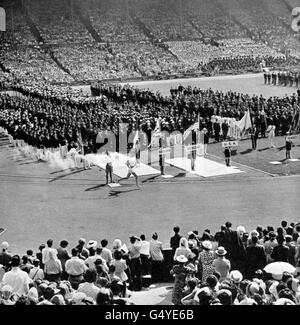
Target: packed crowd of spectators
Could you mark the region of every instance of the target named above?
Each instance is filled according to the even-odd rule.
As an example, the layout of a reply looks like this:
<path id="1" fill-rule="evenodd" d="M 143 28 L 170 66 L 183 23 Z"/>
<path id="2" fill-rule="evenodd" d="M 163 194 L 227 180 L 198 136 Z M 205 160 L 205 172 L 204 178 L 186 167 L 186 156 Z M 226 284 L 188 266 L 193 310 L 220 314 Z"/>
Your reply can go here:
<path id="1" fill-rule="evenodd" d="M 31 0 L 24 3 L 30 16 L 37 27 L 44 41 L 49 44 L 85 44 L 90 43 L 94 40 L 91 35 L 85 27 L 83 26 L 75 12 L 72 1 L 64 0 L 55 0 L 40 2 L 42 1 Z"/>
<path id="2" fill-rule="evenodd" d="M 261 10 L 259 4 L 256 8 L 242 1 L 240 6 L 234 5 L 234 0 L 230 0 L 225 4 L 217 0 L 200 3 L 192 0 L 183 5 L 182 1 L 172 2 L 168 5 L 167 1 L 128 1 L 124 3 L 114 0 L 103 3 L 91 0 L 83 4 L 78 2 L 60 1 L 56 0 L 42 4 L 36 0 L 24 2 L 24 8 L 16 4 L 7 9 L 8 31 L 5 35 L 6 43 L 1 39 L 0 64 L 14 73 L 14 78 L 64 83 L 75 81 L 153 77 L 188 74 L 215 73 L 230 69 L 242 72 L 257 69 L 257 57 L 270 57 L 271 64 L 288 64 L 284 59 L 291 56 L 299 59 L 299 39 L 270 12 L 278 10 L 280 4 L 270 5 L 268 11 Z M 104 43 L 99 43 L 89 28 L 89 24 Z M 39 39 L 40 34 L 44 43 Z"/>
<path id="3" fill-rule="evenodd" d="M 164 41 L 173 40 L 198 40 L 202 38 L 202 34 L 197 31 L 184 16 L 181 11 L 184 10 L 184 4 L 182 4 L 182 7 L 177 7 L 173 4 L 169 4 L 165 2 L 157 0 L 151 1 L 152 2 L 142 0 L 144 1 L 133 1 L 132 7 L 134 12 L 141 20 L 145 24 L 148 29 L 150 29 L 157 39 Z M 177 10 L 178 12 L 174 11 L 173 9 Z"/>
<path id="4" fill-rule="evenodd" d="M 203 70 L 212 71 L 210 70 L 237 72 L 239 73 L 243 71 L 255 71 L 257 72 L 261 70 L 261 65 L 263 61 L 268 67 L 272 67 L 275 65 L 280 65 L 287 61 L 285 58 L 281 57 L 274 58 L 273 56 L 264 56 L 260 57 L 260 56 L 255 57 L 251 56 L 238 56 L 234 57 L 230 56 L 231 57 L 222 57 L 216 58 L 212 60 L 204 66 L 203 65 Z"/>
<path id="5" fill-rule="evenodd" d="M 142 43 L 127 44 L 129 43 L 117 44 L 111 44 L 112 52 L 117 56 L 123 55 L 124 59 L 130 62 L 132 66 L 136 68 L 142 76 L 174 75 L 174 74 L 191 72 L 193 71 L 190 66 L 175 57 L 170 53 L 162 48 L 154 45 L 149 42 L 140 42 Z"/>
<path id="6" fill-rule="evenodd" d="M 43 83 L 64 82 L 68 83 L 74 80 L 73 77 L 61 69 L 53 60 L 50 54 L 50 52 L 37 46 L 21 48 L 12 46 L 9 44 L 0 48 L 0 62 L 11 75 L 10 79 L 12 83 L 19 82 L 21 81 L 30 84 L 37 82 Z"/>
<path id="7" fill-rule="evenodd" d="M 12 6 L 8 9 L 6 9 L 6 27 L 5 38 L 11 42 L 17 45 L 22 46 L 33 46 L 37 44 L 36 40 L 29 27 L 25 20 L 24 16 L 20 7 L 16 6 Z"/>
<path id="8" fill-rule="evenodd" d="M 79 80 L 96 80 L 111 79 L 131 77 L 136 77 L 141 76 L 139 72 L 134 70 L 133 64 L 125 53 L 119 52 L 109 52 L 106 47 L 106 46 L 94 44 L 84 45 L 74 45 L 71 47 L 63 47 L 61 46 L 53 49 L 54 54 L 70 72 L 74 79 Z"/>
<path id="9" fill-rule="evenodd" d="M 242 38 L 247 37 L 247 31 L 236 23 L 232 16 L 231 17 L 230 11 L 225 8 L 227 4 L 217 0 L 213 0 L 211 1 L 190 1 L 184 6 L 183 15 L 192 22 L 195 27 L 206 37 L 217 39 L 238 38 Z"/>
<path id="10" fill-rule="evenodd" d="M 300 305 L 299 277 L 300 241 L 300 225 L 283 220 L 278 228 L 258 226 L 249 232 L 241 225 L 234 230 L 231 222 L 227 222 L 213 235 L 209 229 L 205 229 L 202 233 L 194 229 L 182 237 L 179 226 L 173 227 L 174 235 L 170 239 L 170 248 L 164 247 L 157 233 L 153 233 L 150 242 L 144 234 L 139 236 L 130 235 L 128 245 L 117 238 L 110 243 L 106 238 L 99 241 L 80 238 L 76 247 L 70 248 L 68 240 L 61 240 L 59 244 L 50 239 L 39 246 L 36 252 L 29 248 L 24 255 L 11 254 L 9 243 L 5 241 L 1 243 L 0 261 L 1 269 L 0 292 L 0 305 L 129 305 L 134 304 L 130 297 L 133 291 L 139 291 L 153 283 L 160 283 L 171 277 L 166 275 L 166 269 L 174 280 L 171 302 L 176 305 Z M 147 294 L 151 295 L 151 288 Z"/>
<path id="11" fill-rule="evenodd" d="M 252 35 L 255 40 L 262 40 L 275 49 L 284 53 L 289 52 L 293 56 L 299 59 L 300 42 L 297 36 L 292 30 L 290 26 L 291 23 L 285 24 L 278 18 L 278 14 L 274 14 L 274 7 L 272 12 L 266 9 L 264 6 L 270 6 L 265 0 L 263 5 L 259 0 L 250 3 L 243 0 L 238 2 L 238 5 L 231 7 L 232 13 L 241 24 L 245 25 Z M 276 9 L 281 12 L 280 16 L 284 15 L 290 19 L 290 13 L 286 10 Z M 278 3 L 274 2 L 273 6 L 280 8 Z"/>
<path id="12" fill-rule="evenodd" d="M 259 63 L 263 60 L 267 61 L 267 66 L 282 64 L 286 61 L 286 56 L 274 50 L 262 43 L 255 42 L 249 38 L 239 38 L 237 39 L 229 39 L 220 41 L 218 46 L 216 46 L 199 41 L 168 42 L 167 44 L 172 52 L 179 58 L 187 64 L 191 65 L 194 68 L 199 68 L 199 66 L 214 65 L 216 60 L 219 62 L 220 70 L 255 68 L 259 68 Z"/>
<path id="13" fill-rule="evenodd" d="M 127 42 L 146 41 L 147 37 L 133 22 L 130 15 L 130 9 L 127 4 L 116 0 L 113 0 L 106 3 L 102 3 L 98 1 L 91 1 L 87 1 L 80 7 L 85 16 L 90 20 L 93 27 L 97 32 L 100 36 L 103 41 L 108 42 Z"/>

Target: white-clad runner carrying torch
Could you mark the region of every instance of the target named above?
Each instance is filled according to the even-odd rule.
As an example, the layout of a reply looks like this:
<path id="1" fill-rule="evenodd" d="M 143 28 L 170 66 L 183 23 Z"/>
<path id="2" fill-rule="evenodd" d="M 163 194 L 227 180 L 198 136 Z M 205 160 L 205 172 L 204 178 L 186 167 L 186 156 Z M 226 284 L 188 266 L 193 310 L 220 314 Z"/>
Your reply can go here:
<path id="1" fill-rule="evenodd" d="M 118 183 L 119 182 L 123 180 L 124 180 L 128 179 L 132 174 L 135 178 L 136 182 L 136 186 L 140 186 L 138 184 L 138 176 L 133 170 L 137 165 L 137 163 L 129 160 L 127 160 L 126 163 L 125 163 L 128 169 L 128 172 L 126 177 L 119 179 Z"/>

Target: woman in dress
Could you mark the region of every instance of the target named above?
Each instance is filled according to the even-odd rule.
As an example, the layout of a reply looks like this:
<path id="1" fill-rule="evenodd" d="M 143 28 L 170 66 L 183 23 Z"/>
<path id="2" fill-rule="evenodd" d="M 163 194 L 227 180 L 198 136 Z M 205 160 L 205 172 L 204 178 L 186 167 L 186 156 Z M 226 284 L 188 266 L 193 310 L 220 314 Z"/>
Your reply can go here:
<path id="1" fill-rule="evenodd" d="M 185 265 L 188 261 L 188 259 L 183 255 L 181 255 L 176 258 L 176 260 L 178 264 L 173 266 L 172 270 L 170 272 L 171 275 L 174 275 L 175 279 L 174 284 L 172 295 L 172 303 L 175 305 L 180 305 L 181 303 L 181 299 L 183 298 L 183 294 L 186 283 L 186 278 L 189 271 L 188 270 L 185 266 Z"/>
<path id="2" fill-rule="evenodd" d="M 111 265 L 115 266 L 115 273 L 114 271 L 115 276 L 119 277 L 121 281 L 123 284 L 123 293 L 125 297 L 126 289 L 126 282 L 128 279 L 128 277 L 125 271 L 128 269 L 126 262 L 122 257 L 122 255 L 121 251 L 115 251 L 114 256 L 113 254 L 114 258 L 111 262 Z"/>
<path id="3" fill-rule="evenodd" d="M 207 278 L 208 276 L 213 274 L 214 272 L 214 268 L 212 264 L 215 258 L 215 254 L 212 250 L 212 243 L 209 241 L 205 241 L 203 242 L 202 243 L 202 248 L 203 248 L 202 252 L 200 252 L 198 259 L 198 267 L 201 271 L 201 275 L 202 283 L 206 283 Z"/>

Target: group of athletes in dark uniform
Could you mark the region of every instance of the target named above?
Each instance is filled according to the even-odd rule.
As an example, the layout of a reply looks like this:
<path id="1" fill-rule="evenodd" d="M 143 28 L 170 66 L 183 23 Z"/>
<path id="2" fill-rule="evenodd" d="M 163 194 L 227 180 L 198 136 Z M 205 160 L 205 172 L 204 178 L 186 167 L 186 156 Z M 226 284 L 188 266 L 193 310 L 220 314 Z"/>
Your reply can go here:
<path id="1" fill-rule="evenodd" d="M 300 78 L 300 71 L 293 72 L 291 71 L 284 71 L 274 72 L 267 71 L 265 72 L 264 73 L 264 83 L 270 85 L 270 84 L 274 85 L 287 86 L 293 87 L 294 85 L 297 87 L 299 86 Z"/>

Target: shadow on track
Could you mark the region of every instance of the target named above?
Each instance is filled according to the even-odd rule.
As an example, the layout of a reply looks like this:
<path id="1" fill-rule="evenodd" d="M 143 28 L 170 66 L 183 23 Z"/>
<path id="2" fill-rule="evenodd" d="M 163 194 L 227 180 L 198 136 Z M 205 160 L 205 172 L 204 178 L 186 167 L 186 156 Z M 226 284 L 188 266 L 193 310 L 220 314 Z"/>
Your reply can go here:
<path id="1" fill-rule="evenodd" d="M 111 190 L 109 193 L 109 197 L 118 197 L 121 195 L 119 194 L 127 193 L 140 190 L 140 188 L 131 188 L 133 189 L 119 190 Z"/>
<path id="2" fill-rule="evenodd" d="M 79 173 L 81 173 L 81 172 L 86 170 L 83 168 L 79 168 L 81 169 L 77 169 L 70 172 L 70 173 L 58 176 L 49 181 L 49 182 L 53 182 L 55 181 L 66 177 L 72 175 Z"/>
<path id="3" fill-rule="evenodd" d="M 95 191 L 101 188 L 106 186 L 106 184 L 102 184 L 86 189 L 85 192 L 90 191 Z"/>
<path id="4" fill-rule="evenodd" d="M 35 164 L 46 163 L 44 161 L 40 160 L 36 161 L 33 160 L 31 161 L 20 163 L 18 164 L 21 165 Z"/>
<path id="5" fill-rule="evenodd" d="M 244 155 L 249 153 L 253 151 L 253 149 L 247 149 L 244 151 L 239 152 L 240 155 Z"/>
<path id="6" fill-rule="evenodd" d="M 186 173 L 184 172 L 180 172 L 182 173 L 179 173 L 173 177 L 176 178 L 185 177 L 186 175 Z"/>
<path id="7" fill-rule="evenodd" d="M 154 176 L 141 181 L 141 183 L 145 183 L 154 181 L 156 178 L 162 176 L 160 175 L 156 175 Z"/>

